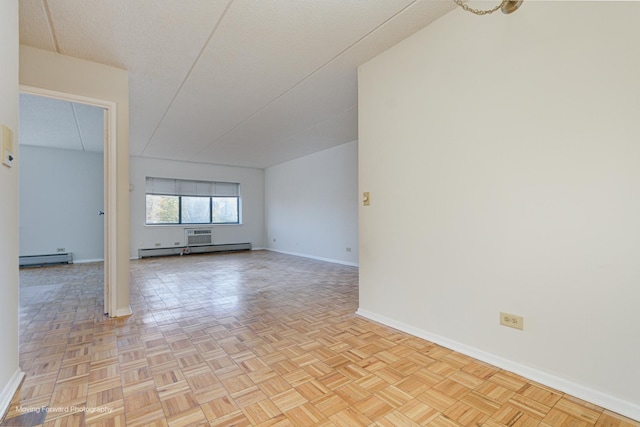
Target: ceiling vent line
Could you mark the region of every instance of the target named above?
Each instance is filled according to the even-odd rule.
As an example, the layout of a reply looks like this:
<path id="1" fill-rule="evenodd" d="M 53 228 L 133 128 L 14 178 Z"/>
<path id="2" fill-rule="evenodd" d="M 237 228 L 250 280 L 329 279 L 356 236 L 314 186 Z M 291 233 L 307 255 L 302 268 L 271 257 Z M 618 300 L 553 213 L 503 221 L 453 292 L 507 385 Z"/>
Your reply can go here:
<path id="1" fill-rule="evenodd" d="M 318 73 L 372 34 L 379 29 L 414 5 L 419 0 L 413 0 L 400 10 L 389 17 L 338 53 L 290 87 L 244 119 L 225 132 L 209 144 L 197 152 L 190 160 L 199 158 L 205 150 L 213 146 L 219 141 L 256 116 L 261 112 L 284 96 L 303 83 Z M 145 153 L 143 149 L 141 156 Z"/>
<path id="2" fill-rule="evenodd" d="M 165 109 L 143 149 L 140 153 L 140 157 L 142 157 L 158 130 L 165 117 L 193 71 L 213 37 L 230 8 L 234 0 L 229 0 L 229 1 L 200 50 L 181 83 Z"/>
<path id="3" fill-rule="evenodd" d="M 55 32 L 54 28 L 53 21 L 50 10 L 47 0 L 42 0 L 43 9 L 45 14 L 51 38 L 54 48 L 57 53 L 61 53 L 58 41 Z"/>

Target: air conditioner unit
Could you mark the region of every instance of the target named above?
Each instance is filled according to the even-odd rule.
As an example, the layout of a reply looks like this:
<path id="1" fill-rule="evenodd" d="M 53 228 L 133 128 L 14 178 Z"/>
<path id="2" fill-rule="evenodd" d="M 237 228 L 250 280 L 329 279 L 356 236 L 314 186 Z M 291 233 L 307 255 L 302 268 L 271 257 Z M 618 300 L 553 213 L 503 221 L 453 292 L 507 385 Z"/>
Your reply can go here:
<path id="1" fill-rule="evenodd" d="M 212 245 L 212 229 L 204 229 L 185 229 L 185 238 L 186 246 Z"/>

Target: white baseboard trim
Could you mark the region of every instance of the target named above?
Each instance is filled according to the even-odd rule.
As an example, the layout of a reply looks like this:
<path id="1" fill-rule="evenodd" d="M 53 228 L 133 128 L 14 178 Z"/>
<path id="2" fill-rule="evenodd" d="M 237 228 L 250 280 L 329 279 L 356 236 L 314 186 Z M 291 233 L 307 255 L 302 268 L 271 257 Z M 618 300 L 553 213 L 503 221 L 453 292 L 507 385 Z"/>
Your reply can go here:
<path id="1" fill-rule="evenodd" d="M 0 395 L 0 420 L 2 420 L 10 408 L 10 406 L 12 399 L 19 387 L 25 375 L 19 367 L 18 367 L 7 384 L 5 386 L 2 391 Z"/>
<path id="2" fill-rule="evenodd" d="M 305 254 L 285 251 L 279 250 L 272 248 L 265 248 L 265 250 L 271 251 L 284 254 L 302 257 L 327 262 L 333 263 L 350 266 L 358 267 L 360 265 L 357 263 L 349 262 L 316 256 Z"/>
<path id="3" fill-rule="evenodd" d="M 464 354 L 497 367 L 517 374 L 528 379 L 592 403 L 632 419 L 640 421 L 640 405 L 612 396 L 602 392 L 560 377 L 551 374 L 478 349 L 404 323 L 359 308 L 355 314 L 373 321 L 407 333 Z"/>
<path id="4" fill-rule="evenodd" d="M 116 310 L 115 317 L 121 317 L 128 316 L 133 314 L 131 306 L 129 305 L 128 307 L 119 309 Z"/>
<path id="5" fill-rule="evenodd" d="M 104 259 L 102 258 L 98 259 L 89 259 L 73 260 L 73 263 L 76 264 L 90 263 L 99 262 L 104 262 Z"/>

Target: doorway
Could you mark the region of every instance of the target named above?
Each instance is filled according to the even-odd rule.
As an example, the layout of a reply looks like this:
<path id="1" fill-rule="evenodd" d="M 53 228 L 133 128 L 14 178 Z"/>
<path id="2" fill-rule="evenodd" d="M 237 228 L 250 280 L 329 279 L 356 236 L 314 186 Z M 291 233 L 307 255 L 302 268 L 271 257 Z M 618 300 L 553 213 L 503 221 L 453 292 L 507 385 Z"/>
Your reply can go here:
<path id="1" fill-rule="evenodd" d="M 96 166 L 96 155 L 100 158 L 102 173 L 85 170 L 92 178 L 83 180 L 82 176 L 78 177 L 79 182 L 86 184 L 90 181 L 100 182 L 101 188 L 93 191 L 85 188 L 83 192 L 87 197 L 83 206 L 81 196 L 65 194 L 64 179 L 60 179 L 61 185 L 58 192 L 60 204 L 74 203 L 78 210 L 78 221 L 82 220 L 86 230 L 91 230 L 92 237 L 83 240 L 81 236 L 74 238 L 65 233 L 83 232 L 72 229 L 73 225 L 63 215 L 58 217 L 59 229 L 46 231 L 47 227 L 32 227 L 27 231 L 20 224 L 21 256 L 23 252 L 23 231 L 29 239 L 35 231 L 44 232 L 72 242 L 75 247 L 67 248 L 65 244 L 57 245 L 49 242 L 45 252 L 65 252 L 81 249 L 74 257 L 88 261 L 104 259 L 104 313 L 115 318 L 116 298 L 114 251 L 115 231 L 114 221 L 115 217 L 115 139 L 111 137 L 115 132 L 115 103 L 111 102 L 37 88 L 20 86 L 21 105 L 20 112 L 22 122 L 22 105 L 24 100 L 27 109 L 49 108 L 48 114 L 54 115 L 56 121 L 70 121 L 77 138 L 72 141 L 58 141 L 57 145 L 68 144 L 62 147 L 34 147 L 30 143 L 24 154 L 40 156 L 45 163 L 47 155 L 53 164 L 44 163 L 43 169 L 55 170 L 58 165 L 58 174 L 52 173 L 46 185 L 49 189 L 56 186 L 56 178 L 73 174 L 80 174 L 83 165 L 74 164 L 74 160 L 80 161 L 87 158 Z M 33 251 L 38 247 L 30 238 L 25 251 Z M 43 206 L 31 218 L 37 218 L 39 214 L 46 215 L 49 209 Z M 30 208 L 37 209 L 37 200 L 32 197 Z M 55 228 L 55 218 L 47 226 Z M 62 132 L 61 125 L 55 132 Z M 50 140 L 55 139 L 52 132 Z M 75 151 L 70 145 L 75 145 Z"/>

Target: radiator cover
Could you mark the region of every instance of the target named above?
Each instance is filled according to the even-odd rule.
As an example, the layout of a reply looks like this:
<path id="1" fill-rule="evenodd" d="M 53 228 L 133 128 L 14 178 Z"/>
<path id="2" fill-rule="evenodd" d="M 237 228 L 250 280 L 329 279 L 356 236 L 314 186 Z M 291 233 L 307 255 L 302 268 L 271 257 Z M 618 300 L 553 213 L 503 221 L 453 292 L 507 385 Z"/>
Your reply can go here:
<path id="1" fill-rule="evenodd" d="M 144 258 L 160 256 L 168 256 L 186 254 L 192 254 L 216 252 L 241 251 L 246 250 L 251 250 L 252 246 L 251 243 L 234 243 L 230 244 L 223 244 L 209 245 L 193 246 L 189 247 L 183 246 L 164 248 L 158 248 L 138 249 L 138 258 Z"/>
<path id="2" fill-rule="evenodd" d="M 59 264 L 73 264 L 72 252 L 62 253 L 40 255 L 24 256 L 19 256 L 19 267 L 41 266 Z"/>

